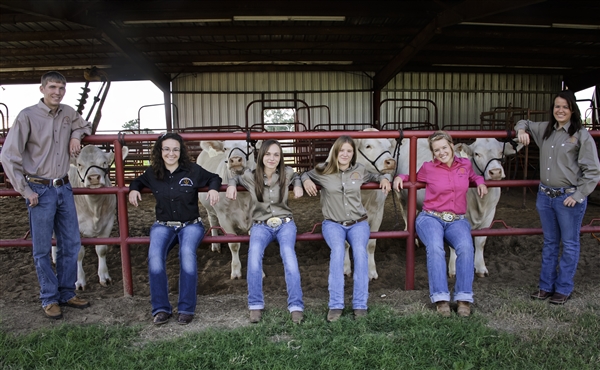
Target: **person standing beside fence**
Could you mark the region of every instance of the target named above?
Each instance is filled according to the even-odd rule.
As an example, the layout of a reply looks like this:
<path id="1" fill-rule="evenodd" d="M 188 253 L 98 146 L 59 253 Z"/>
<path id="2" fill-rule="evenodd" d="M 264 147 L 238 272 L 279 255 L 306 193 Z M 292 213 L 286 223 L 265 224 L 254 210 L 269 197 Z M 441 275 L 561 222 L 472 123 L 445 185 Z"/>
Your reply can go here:
<path id="1" fill-rule="evenodd" d="M 197 249 L 205 234 L 205 229 L 200 218 L 198 202 L 198 189 L 208 186 L 207 198 L 212 206 L 218 202 L 221 178 L 192 162 L 182 137 L 175 133 L 166 133 L 158 138 L 153 147 L 151 155 L 151 166 L 130 184 L 129 202 L 136 207 L 142 199 L 140 191 L 145 188 L 150 188 L 156 200 L 156 220 L 150 229 L 150 244 L 148 254 L 148 264 L 153 324 L 160 325 L 167 323 L 172 314 L 172 307 L 169 301 L 169 290 L 166 269 L 166 260 L 169 252 L 178 242 L 180 266 L 179 278 L 178 323 L 185 326 L 193 320 L 197 301 Z"/>
<path id="2" fill-rule="evenodd" d="M 5 172 L 14 187 L 26 200 L 29 217 L 33 248 L 33 257 L 40 286 L 40 297 L 45 314 L 48 318 L 59 319 L 63 317 L 60 306 L 66 306 L 82 309 L 90 306 L 89 302 L 77 297 L 75 293 L 75 285 L 77 278 L 77 259 L 81 244 L 79 228 L 72 188 L 68 178 L 70 163 L 70 156 L 77 157 L 81 149 L 81 141 L 84 136 L 91 134 L 91 124 L 86 121 L 71 107 L 61 103 L 66 91 L 66 78 L 58 72 L 52 71 L 42 75 L 40 90 L 44 97 L 35 105 L 26 108 L 20 112 L 9 132 L 2 148 L 1 161 Z M 51 253 L 53 232 L 57 238 L 56 271 L 52 269 Z"/>
<path id="3" fill-rule="evenodd" d="M 299 177 L 291 167 L 285 166 L 282 156 L 281 144 L 275 140 L 265 140 L 258 151 L 256 170 L 248 170 L 241 176 L 231 177 L 226 195 L 229 199 L 236 199 L 237 193 L 236 185 L 243 185 L 252 196 L 252 217 L 253 223 L 250 233 L 247 280 L 248 284 L 248 302 L 250 313 L 250 322 L 255 323 L 260 322 L 264 308 L 263 279 L 263 258 L 265 250 L 270 243 L 275 240 L 279 243 L 280 251 L 283 263 L 288 296 L 288 309 L 291 314 L 292 322 L 298 324 L 303 320 L 304 305 L 302 295 L 300 274 L 295 250 L 296 236 L 297 229 L 288 202 L 289 185 L 293 184 L 294 195 L 297 199 L 303 195 L 303 189 Z"/>
<path id="4" fill-rule="evenodd" d="M 361 200 L 361 186 L 368 182 L 379 182 L 381 190 L 386 194 L 391 190 L 389 175 L 371 173 L 361 164 L 356 162 L 357 158 L 356 144 L 350 136 L 340 136 L 334 143 L 329 153 L 327 161 L 316 166 L 316 168 L 302 174 L 301 179 L 308 196 L 317 196 L 317 184 L 321 186 L 321 203 L 324 220 L 322 224 L 322 234 L 331 251 L 328 282 L 329 288 L 329 297 L 327 321 L 331 322 L 336 321 L 341 317 L 344 306 L 344 273 L 345 241 L 351 245 L 354 264 L 353 280 L 354 284 L 352 304 L 355 318 L 359 318 L 367 315 L 368 288 L 369 284 L 367 245 L 370 235 L 370 229 L 367 219 L 367 214 Z"/>
<path id="5" fill-rule="evenodd" d="M 436 304 L 437 311 L 443 316 L 451 317 L 450 300 L 447 278 L 447 266 L 445 256 L 444 242 L 448 243 L 455 251 L 457 256 L 456 267 L 456 280 L 454 290 L 454 298 L 457 302 L 457 314 L 462 317 L 470 316 L 470 306 L 473 302 L 474 250 L 470 224 L 465 215 L 467 208 L 467 192 L 471 183 L 476 184 L 478 195 L 483 198 L 488 192 L 483 177 L 476 174 L 469 159 L 456 157 L 452 137 L 444 131 L 437 131 L 428 138 L 429 147 L 434 157 L 433 161 L 425 162 L 417 173 L 417 181 L 426 183 L 423 209 L 416 218 L 415 225 L 417 234 L 426 247 L 428 277 L 431 302 Z M 408 181 L 408 175 L 400 174 L 394 179 L 393 188 L 398 192 L 403 186 L 403 181 Z"/>
<path id="6" fill-rule="evenodd" d="M 581 115 L 573 93 L 569 91 L 563 91 L 554 98 L 550 111 L 550 122 L 532 122 L 528 120 L 520 120 L 515 127 L 519 141 L 525 145 L 530 144 L 530 134 L 540 149 L 540 182 L 536 202 L 536 207 L 540 216 L 543 233 L 542 264 L 539 281 L 539 289 L 531 294 L 531 299 L 546 300 L 553 304 L 565 304 L 570 297 L 574 287 L 574 278 L 577 268 L 580 250 L 580 229 L 587 205 L 587 197 L 595 188 L 600 178 L 600 166 L 596 145 L 592 137 L 582 124 Z M 562 254 L 559 253 L 561 240 L 563 245 Z"/>

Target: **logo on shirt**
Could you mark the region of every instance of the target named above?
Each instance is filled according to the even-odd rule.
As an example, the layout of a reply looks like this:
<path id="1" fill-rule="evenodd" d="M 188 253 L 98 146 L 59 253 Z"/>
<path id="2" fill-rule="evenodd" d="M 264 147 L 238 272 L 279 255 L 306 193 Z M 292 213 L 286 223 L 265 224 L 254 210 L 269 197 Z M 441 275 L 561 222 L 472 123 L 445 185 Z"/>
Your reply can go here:
<path id="1" fill-rule="evenodd" d="M 573 136 L 572 136 L 565 142 L 572 144 L 576 144 L 577 142 L 577 138 Z"/>
<path id="2" fill-rule="evenodd" d="M 362 176 L 357 172 L 352 172 L 350 176 L 350 179 L 353 180 L 361 180 L 362 178 Z"/>
<path id="3" fill-rule="evenodd" d="M 193 182 L 190 178 L 184 177 L 179 181 L 179 185 L 182 186 L 192 187 L 193 186 Z"/>
<path id="4" fill-rule="evenodd" d="M 63 124 L 65 124 L 70 125 L 71 123 L 71 118 L 69 116 L 65 116 L 63 119 Z"/>
<path id="5" fill-rule="evenodd" d="M 461 167 L 457 169 L 457 175 L 462 176 L 467 175 L 467 172 L 465 168 Z"/>

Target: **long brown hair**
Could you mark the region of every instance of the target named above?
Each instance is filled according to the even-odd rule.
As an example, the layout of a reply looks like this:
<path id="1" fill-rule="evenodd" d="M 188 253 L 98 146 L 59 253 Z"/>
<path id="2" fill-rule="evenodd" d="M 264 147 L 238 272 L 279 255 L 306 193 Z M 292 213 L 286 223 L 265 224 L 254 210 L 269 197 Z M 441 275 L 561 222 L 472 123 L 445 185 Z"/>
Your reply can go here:
<path id="1" fill-rule="evenodd" d="M 557 122 L 556 118 L 554 116 L 554 108 L 557 98 L 562 98 L 566 100 L 568 104 L 569 108 L 571 112 L 570 125 L 568 132 L 569 136 L 572 136 L 583 127 L 582 123 L 580 111 L 575 99 L 574 93 L 568 90 L 564 90 L 555 96 L 552 102 L 550 109 L 550 119 L 547 126 L 543 136 L 543 140 L 549 138 L 553 131 L 554 127 Z"/>
<path id="2" fill-rule="evenodd" d="M 357 153 L 355 141 L 351 137 L 346 135 L 342 135 L 335 141 L 330 151 L 326 162 L 320 164 L 315 167 L 315 169 L 318 173 L 326 175 L 335 173 L 339 172 L 338 156 L 343 144 L 347 143 L 351 145 L 353 149 L 353 155 L 350 164 L 350 168 L 356 164 L 357 157 Z"/>
<path id="3" fill-rule="evenodd" d="M 280 190 L 279 195 L 279 202 L 283 202 L 285 193 L 289 189 L 286 185 L 287 178 L 285 172 L 285 167 L 281 145 L 277 140 L 269 139 L 262 143 L 257 155 L 256 167 L 254 171 L 255 188 L 255 192 L 258 202 L 263 202 L 264 182 L 265 167 L 264 164 L 264 157 L 271 146 L 275 145 L 279 148 L 280 154 L 280 159 L 277 170 L 279 174 L 279 186 Z"/>
<path id="4" fill-rule="evenodd" d="M 162 155 L 162 147 L 164 140 L 171 139 L 178 141 L 180 145 L 180 154 L 178 162 L 181 167 L 190 168 L 192 163 L 189 153 L 182 137 L 176 133 L 167 133 L 160 136 L 154 144 L 151 155 L 151 166 L 157 179 L 161 180 L 165 178 L 166 169 Z"/>

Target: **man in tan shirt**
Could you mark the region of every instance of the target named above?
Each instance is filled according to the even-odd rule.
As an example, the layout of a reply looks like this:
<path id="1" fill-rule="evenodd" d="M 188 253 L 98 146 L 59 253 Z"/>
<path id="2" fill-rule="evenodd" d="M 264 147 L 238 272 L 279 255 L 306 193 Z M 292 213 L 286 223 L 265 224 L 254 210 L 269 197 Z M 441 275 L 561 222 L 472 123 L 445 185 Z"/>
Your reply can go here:
<path id="1" fill-rule="evenodd" d="M 14 187 L 27 201 L 33 247 L 33 256 L 40 287 L 40 297 L 45 314 L 52 319 L 62 319 L 61 306 L 80 308 L 90 307 L 88 302 L 75 296 L 75 284 L 77 277 L 77 258 L 81 245 L 78 221 L 71 187 L 68 177 L 71 156 L 75 157 L 80 153 L 82 136 L 91 134 L 91 125 L 86 121 L 71 107 L 61 104 L 66 90 L 66 78 L 58 72 L 48 72 L 42 76 L 40 90 L 44 97 L 35 105 L 25 108 L 19 113 L 8 134 L 2 149 L 1 159 L 4 170 Z M 56 274 L 52 268 L 51 253 L 53 232 L 57 239 Z"/>

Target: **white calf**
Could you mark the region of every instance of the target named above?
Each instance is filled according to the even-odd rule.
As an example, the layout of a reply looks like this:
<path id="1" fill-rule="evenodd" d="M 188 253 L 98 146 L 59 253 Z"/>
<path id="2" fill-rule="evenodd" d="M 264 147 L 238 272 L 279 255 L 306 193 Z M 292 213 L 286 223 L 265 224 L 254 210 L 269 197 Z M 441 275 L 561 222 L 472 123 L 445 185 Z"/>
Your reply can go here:
<path id="1" fill-rule="evenodd" d="M 227 184 L 230 177 L 236 175 L 241 175 L 247 168 L 252 169 L 256 168 L 253 154 L 247 147 L 246 141 L 204 141 L 200 143 L 203 150 L 196 162 L 207 170 L 216 173 L 222 178 L 223 184 Z M 211 227 L 221 227 L 225 232 L 240 235 L 248 234 L 252 225 L 251 212 L 251 196 L 246 192 L 239 192 L 236 200 L 227 199 L 225 192 L 221 192 L 219 202 L 212 207 L 206 200 L 206 195 L 200 193 L 200 201 L 207 211 Z M 242 278 L 239 255 L 240 243 L 228 243 L 232 254 L 231 273 L 231 279 Z M 220 244 L 213 243 L 212 251 L 220 251 Z M 212 236 L 218 235 L 218 230 L 212 229 Z"/>
<path id="2" fill-rule="evenodd" d="M 109 237 L 113 227 L 117 202 L 115 194 L 86 194 L 74 196 L 80 232 L 83 238 L 104 238 Z M 107 153 L 92 145 L 86 145 L 77 158 L 71 160 L 71 166 L 69 172 L 69 179 L 73 188 L 82 187 L 93 189 L 113 186 L 108 174 L 114 158 L 114 153 Z M 96 245 L 96 252 L 98 256 L 98 275 L 100 284 L 104 286 L 112 282 L 106 262 L 107 245 Z M 76 289 L 84 290 L 86 286 L 86 279 L 82 263 L 85 253 L 85 247 L 81 246 L 78 256 Z M 128 155 L 128 147 L 123 147 L 123 160 Z M 53 260 L 56 255 L 55 247 L 53 247 Z"/>

